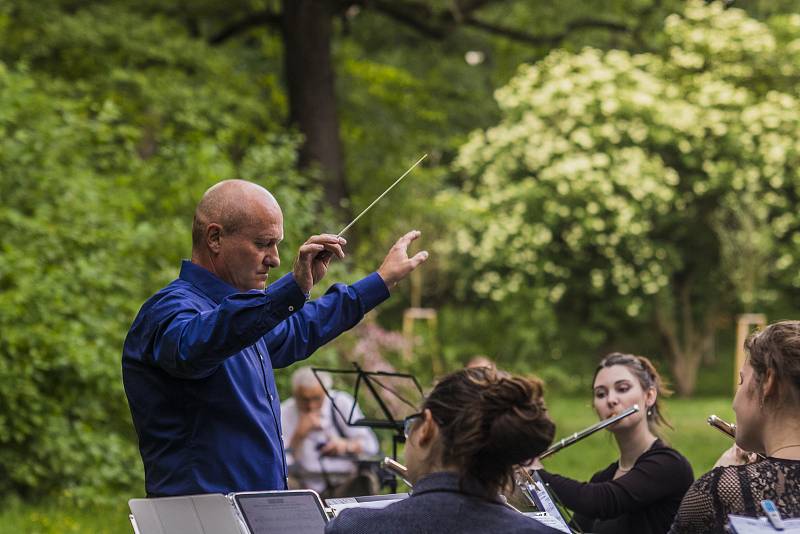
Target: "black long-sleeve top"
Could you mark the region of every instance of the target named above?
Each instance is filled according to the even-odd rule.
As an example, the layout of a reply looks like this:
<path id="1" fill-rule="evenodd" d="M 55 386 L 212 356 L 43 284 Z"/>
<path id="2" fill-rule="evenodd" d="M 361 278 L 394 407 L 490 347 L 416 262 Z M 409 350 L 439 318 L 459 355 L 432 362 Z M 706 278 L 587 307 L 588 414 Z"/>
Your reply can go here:
<path id="1" fill-rule="evenodd" d="M 593 475 L 589 483 L 584 483 L 540 470 L 541 476 L 567 508 L 575 513 L 573 521 L 582 530 L 599 534 L 664 534 L 668 532 L 683 497 L 693 481 L 693 472 L 690 464 L 680 453 L 664 444 L 661 440 L 656 440 L 651 447 L 638 458 L 630 471 L 615 480 L 613 476 L 618 467 L 618 462 L 614 462 L 605 469 Z"/>

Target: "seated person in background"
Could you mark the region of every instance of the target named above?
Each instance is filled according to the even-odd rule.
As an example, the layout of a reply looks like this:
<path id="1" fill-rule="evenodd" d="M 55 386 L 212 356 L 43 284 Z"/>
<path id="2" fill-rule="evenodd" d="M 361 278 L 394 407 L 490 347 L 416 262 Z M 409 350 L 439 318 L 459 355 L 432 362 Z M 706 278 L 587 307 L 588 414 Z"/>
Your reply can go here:
<path id="1" fill-rule="evenodd" d="M 772 499 L 783 517 L 800 517 L 800 321 L 784 321 L 767 326 L 764 330 L 751 335 L 745 343 L 747 358 L 740 372 L 740 384 L 733 401 L 733 409 L 736 415 L 736 444 L 743 450 L 766 454 L 766 460 L 746 465 L 734 465 L 715 468 L 698 479 L 687 493 L 679 509 L 670 533 L 723 533 L 728 514 L 752 516 L 763 516 L 760 506 L 760 500 Z"/>
<path id="2" fill-rule="evenodd" d="M 539 533 L 553 534 L 557 531 L 517 512 L 505 504 L 498 492 L 511 483 L 513 467 L 538 455 L 550 444 L 556 428 L 548 416 L 541 395 L 541 385 L 536 382 L 483 367 L 458 371 L 443 378 L 425 400 L 421 412 L 406 419 L 405 459 L 413 492 L 409 498 L 380 509 L 346 509 L 326 527 L 326 533 L 387 534 L 502 533 L 506 534 Z"/>
<path id="3" fill-rule="evenodd" d="M 485 367 L 489 368 L 496 369 L 496 365 L 488 356 L 484 355 L 474 355 L 469 361 L 466 366 L 466 368 L 474 368 Z"/>
<path id="4" fill-rule="evenodd" d="M 359 470 L 356 456 L 371 456 L 379 453 L 378 439 L 369 428 L 349 426 L 336 411 L 310 367 L 301 367 L 292 374 L 292 397 L 281 404 L 282 429 L 289 438 L 287 454 L 290 476 L 290 489 L 309 488 L 321 493 L 323 497 L 366 495 L 377 493 L 379 489 L 377 475 L 367 470 Z M 342 414 L 349 414 L 355 400 L 348 393 L 332 390 L 331 376 L 325 373 L 318 373 Z M 354 420 L 364 417 L 357 405 L 355 406 Z"/>
<path id="5" fill-rule="evenodd" d="M 668 531 L 682 498 L 694 479 L 690 463 L 679 453 L 665 444 L 657 435 L 655 426 L 666 422 L 662 415 L 658 398 L 660 394 L 668 393 L 658 372 L 647 358 L 628 354 L 612 353 L 605 357 L 597 368 L 593 382 L 594 407 L 601 419 L 606 419 L 622 412 L 637 403 L 641 410 L 608 427 L 617 442 L 620 458 L 604 469 L 594 474 L 588 484 L 539 470 L 540 474 L 567 508 L 575 512 L 573 520 L 582 530 L 599 534 L 662 534 Z M 542 468 L 537 459 L 533 468 Z"/>

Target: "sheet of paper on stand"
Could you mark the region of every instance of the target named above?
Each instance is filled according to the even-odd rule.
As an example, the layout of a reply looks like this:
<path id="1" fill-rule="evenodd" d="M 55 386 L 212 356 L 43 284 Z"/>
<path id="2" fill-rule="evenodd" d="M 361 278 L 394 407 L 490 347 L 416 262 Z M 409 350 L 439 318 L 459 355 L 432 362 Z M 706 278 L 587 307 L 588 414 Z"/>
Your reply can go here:
<path id="1" fill-rule="evenodd" d="M 800 534 L 800 519 L 783 519 L 784 526 L 784 530 L 777 530 L 763 517 L 757 518 L 733 515 L 729 515 L 729 528 L 733 534 L 767 534 L 771 533 L 794 534 Z"/>
<path id="2" fill-rule="evenodd" d="M 393 503 L 404 499 L 408 497 L 409 493 L 397 493 L 395 494 L 379 495 L 352 497 L 326 499 L 325 504 L 334 511 L 334 515 L 338 515 L 343 510 L 349 508 L 367 508 L 378 509 L 383 508 Z"/>
<path id="3" fill-rule="evenodd" d="M 563 532 L 570 534 L 571 532 L 560 519 L 553 516 L 546 512 L 521 512 L 525 515 L 543 524 Z"/>

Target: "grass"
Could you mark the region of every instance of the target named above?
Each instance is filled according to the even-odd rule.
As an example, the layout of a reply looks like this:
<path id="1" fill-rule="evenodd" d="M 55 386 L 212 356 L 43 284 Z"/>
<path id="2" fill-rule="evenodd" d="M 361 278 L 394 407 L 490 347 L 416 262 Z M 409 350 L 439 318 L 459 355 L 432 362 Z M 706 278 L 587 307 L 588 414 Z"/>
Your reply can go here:
<path id="1" fill-rule="evenodd" d="M 0 534 L 76 534 L 80 533 L 105 534 L 132 534 L 127 518 L 127 499 L 140 495 L 120 496 L 119 504 L 112 506 L 76 507 L 65 503 L 47 502 L 36 504 L 24 504 L 16 500 L 8 501 L 0 510 Z M 690 460 L 696 477 L 709 470 L 720 454 L 731 445 L 731 440 L 709 427 L 705 421 L 707 416 L 713 413 L 727 420 L 733 420 L 729 398 L 699 398 L 695 399 L 672 399 L 667 402 L 667 416 L 674 427 L 673 431 L 667 430 L 664 435 L 672 445 Z M 595 472 L 603 468 L 616 459 L 616 445 L 608 431 L 601 431 L 547 459 L 545 465 L 547 470 L 585 481 Z M 556 437 L 560 438 L 593 424 L 596 420 L 588 399 L 550 398 L 548 404 L 552 415 L 558 426 Z"/>
<path id="2" fill-rule="evenodd" d="M 132 529 L 128 520 L 127 498 L 121 497 L 118 505 L 106 506 L 75 507 L 66 503 L 47 502 L 36 505 L 23 504 L 18 501 L 7 503 L 0 512 L 0 533 L 7 534 L 132 534 Z"/>

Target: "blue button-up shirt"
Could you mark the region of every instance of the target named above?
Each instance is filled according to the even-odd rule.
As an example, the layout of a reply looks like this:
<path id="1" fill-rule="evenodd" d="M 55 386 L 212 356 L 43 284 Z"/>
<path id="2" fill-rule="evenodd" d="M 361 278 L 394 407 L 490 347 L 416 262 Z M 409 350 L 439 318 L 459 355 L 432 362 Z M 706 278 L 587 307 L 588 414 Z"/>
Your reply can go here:
<path id="1" fill-rule="evenodd" d="M 368 311 L 390 296 L 377 272 L 349 286 L 336 284 L 322 297 L 309 303 L 290 273 L 263 290 L 240 292 L 200 266 L 184 260 L 179 278 L 152 296 L 142 307 L 125 339 L 122 360 L 123 379 L 144 465 L 146 492 L 152 496 L 286 489 L 286 466 L 280 422 L 280 404 L 272 368 L 283 368 L 310 355 L 318 348 L 357 323 Z"/>

